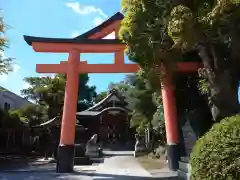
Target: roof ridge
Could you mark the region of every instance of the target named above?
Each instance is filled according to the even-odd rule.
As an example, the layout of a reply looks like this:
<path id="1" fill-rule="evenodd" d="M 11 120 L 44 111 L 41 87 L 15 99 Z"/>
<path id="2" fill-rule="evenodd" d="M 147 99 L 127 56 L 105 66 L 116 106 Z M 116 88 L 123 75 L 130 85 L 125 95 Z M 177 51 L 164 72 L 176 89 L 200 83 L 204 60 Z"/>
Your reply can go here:
<path id="1" fill-rule="evenodd" d="M 20 95 L 17 94 L 13 92 L 8 89 L 1 86 L 0 85 L 0 92 L 8 92 L 9 93 L 17 97 L 22 99 L 23 100 L 24 100 L 30 103 L 30 104 L 34 104 L 28 100 Z M 1 90 L 2 88 L 4 90 L 2 91 Z"/>

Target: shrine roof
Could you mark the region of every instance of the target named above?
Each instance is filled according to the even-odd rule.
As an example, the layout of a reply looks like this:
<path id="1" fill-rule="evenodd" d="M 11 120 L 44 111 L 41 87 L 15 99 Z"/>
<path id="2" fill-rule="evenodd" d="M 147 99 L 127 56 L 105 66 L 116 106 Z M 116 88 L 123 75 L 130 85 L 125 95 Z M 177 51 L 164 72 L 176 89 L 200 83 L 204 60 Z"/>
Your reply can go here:
<path id="1" fill-rule="evenodd" d="M 99 102 L 93 106 L 86 110 L 87 111 L 95 111 L 99 109 L 97 108 L 106 102 L 112 98 L 110 97 L 116 96 L 119 100 L 120 101 L 126 104 L 128 103 L 124 100 L 124 97 L 120 95 L 121 94 L 116 91 L 118 90 L 113 90 L 115 89 L 111 90 L 110 90 L 109 94 L 103 99 Z"/>
<path id="2" fill-rule="evenodd" d="M 50 38 L 42 37 L 28 36 L 24 35 L 24 39 L 27 43 L 27 44 L 31 46 L 33 42 L 52 43 L 65 43 L 84 44 L 122 44 L 122 41 L 117 39 L 87 39 L 91 36 L 117 21 L 122 20 L 124 16 L 119 12 L 118 12 L 107 20 L 98 26 L 78 36 L 74 38 Z"/>
<path id="3" fill-rule="evenodd" d="M 58 125 L 60 126 L 61 125 L 61 121 L 59 117 L 55 117 L 51 119 L 50 120 L 35 126 L 32 127 L 34 128 L 49 127 L 58 126 Z M 82 126 L 82 125 L 76 124 L 76 128 L 83 130 L 87 129 Z"/>
<path id="4" fill-rule="evenodd" d="M 124 108 L 118 107 L 108 107 L 101 111 L 91 111 L 87 110 L 75 113 L 79 116 L 97 116 L 103 113 L 104 112 L 114 110 L 112 111 L 116 110 L 120 111 L 129 112 L 129 110 Z"/>

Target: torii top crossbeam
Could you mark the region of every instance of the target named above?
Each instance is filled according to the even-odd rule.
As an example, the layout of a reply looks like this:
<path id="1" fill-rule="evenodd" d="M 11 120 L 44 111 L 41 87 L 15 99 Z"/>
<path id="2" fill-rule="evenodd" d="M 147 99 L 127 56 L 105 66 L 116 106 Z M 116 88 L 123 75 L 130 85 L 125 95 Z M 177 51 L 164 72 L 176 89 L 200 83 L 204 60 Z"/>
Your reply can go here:
<path id="1" fill-rule="evenodd" d="M 121 20 L 123 19 L 123 15 L 121 13 L 117 13 L 106 21 L 100 25 L 89 31 L 81 35 L 71 39 L 47 38 L 27 36 L 24 36 L 25 41 L 30 45 L 31 45 L 36 52 L 50 52 L 65 53 L 69 53 L 73 50 L 77 51 L 80 53 L 115 53 L 115 60 L 114 64 L 89 64 L 85 61 L 79 61 L 77 67 L 78 65 L 78 73 L 129 73 L 138 71 L 139 67 L 135 64 L 124 64 L 124 53 L 125 45 L 118 39 L 100 39 L 113 32 L 117 35 L 119 29 Z M 37 65 L 37 72 L 42 73 L 66 73 L 67 66 L 68 62 L 62 62 L 59 64 L 41 64 Z"/>

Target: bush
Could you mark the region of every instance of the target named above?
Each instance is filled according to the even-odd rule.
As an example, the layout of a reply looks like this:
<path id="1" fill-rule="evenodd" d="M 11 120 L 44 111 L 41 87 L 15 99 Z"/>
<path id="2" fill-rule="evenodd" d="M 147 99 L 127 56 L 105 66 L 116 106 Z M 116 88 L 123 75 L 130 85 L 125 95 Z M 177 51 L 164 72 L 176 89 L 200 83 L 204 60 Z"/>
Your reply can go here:
<path id="1" fill-rule="evenodd" d="M 8 113 L 8 112 L 1 109 L 0 110 L 0 128 L 5 128 L 20 129 L 24 127 L 24 124 L 23 123 L 17 115 L 13 114 L 12 115 Z"/>
<path id="2" fill-rule="evenodd" d="M 191 180 L 235 180 L 239 179 L 240 167 L 240 117 L 238 114 L 237 116 L 229 117 L 222 120 L 221 122 L 214 125 L 209 132 L 208 132 L 196 142 L 192 152 L 190 161 L 192 169 L 191 174 Z"/>

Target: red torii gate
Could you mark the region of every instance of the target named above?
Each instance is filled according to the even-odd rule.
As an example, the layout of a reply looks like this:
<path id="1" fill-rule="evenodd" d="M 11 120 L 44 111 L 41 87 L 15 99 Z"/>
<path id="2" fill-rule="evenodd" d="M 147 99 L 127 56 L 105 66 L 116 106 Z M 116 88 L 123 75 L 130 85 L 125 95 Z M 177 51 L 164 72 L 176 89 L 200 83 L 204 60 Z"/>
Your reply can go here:
<path id="1" fill-rule="evenodd" d="M 127 46 L 118 39 L 101 39 L 113 32 L 117 35 L 123 15 L 120 13 L 116 13 L 116 14 L 100 25 L 89 31 L 75 38 L 71 39 L 47 38 L 27 36 L 24 36 L 25 41 L 37 52 L 46 52 L 69 53 L 68 61 L 61 61 L 60 64 L 36 64 L 36 71 L 40 73 L 65 73 L 67 77 L 64 101 L 64 106 L 62 120 L 60 142 L 58 150 L 57 171 L 58 173 L 73 172 L 74 160 L 75 128 L 78 92 L 79 74 L 82 73 L 136 73 L 139 69 L 138 65 L 134 64 L 124 64 L 124 50 Z M 176 107 L 174 91 L 174 85 L 172 84 L 170 76 L 168 76 L 162 89 L 162 94 L 164 109 L 165 124 L 166 128 L 168 147 L 168 160 L 170 169 L 176 170 L 178 166 L 178 149 L 177 147 L 179 142 L 178 133 L 178 128 Z M 89 64 L 85 61 L 80 61 L 80 53 L 111 53 L 115 53 L 114 64 Z M 197 63 L 179 63 L 177 66 L 179 71 L 183 72 L 196 71 L 201 65 Z"/>

